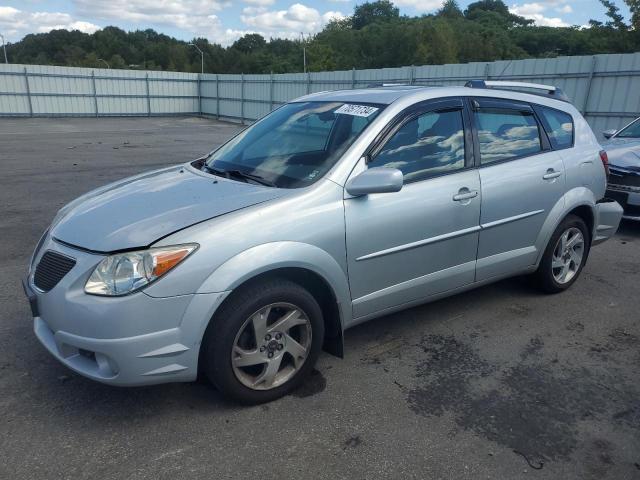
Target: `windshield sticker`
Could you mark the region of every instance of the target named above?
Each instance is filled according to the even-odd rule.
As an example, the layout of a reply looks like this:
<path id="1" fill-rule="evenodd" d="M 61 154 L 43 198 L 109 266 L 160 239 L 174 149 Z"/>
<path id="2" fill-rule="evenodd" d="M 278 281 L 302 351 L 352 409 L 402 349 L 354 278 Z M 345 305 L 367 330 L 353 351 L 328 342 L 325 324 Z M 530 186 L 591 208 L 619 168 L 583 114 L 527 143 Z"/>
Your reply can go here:
<path id="1" fill-rule="evenodd" d="M 333 113 L 339 114 L 343 114 L 361 117 L 367 117 L 378 111 L 379 108 L 365 105 L 344 104 Z"/>

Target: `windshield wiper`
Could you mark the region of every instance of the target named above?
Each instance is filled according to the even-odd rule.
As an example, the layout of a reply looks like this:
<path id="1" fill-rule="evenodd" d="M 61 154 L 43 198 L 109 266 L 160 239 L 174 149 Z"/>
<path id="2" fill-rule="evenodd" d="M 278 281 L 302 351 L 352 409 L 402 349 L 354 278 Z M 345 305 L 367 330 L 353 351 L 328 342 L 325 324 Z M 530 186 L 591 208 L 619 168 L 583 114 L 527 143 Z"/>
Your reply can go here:
<path id="1" fill-rule="evenodd" d="M 204 164 L 203 169 L 215 175 L 220 176 L 227 178 L 235 177 L 241 179 L 245 181 L 250 180 L 263 185 L 273 187 L 278 187 L 275 183 L 261 176 L 241 171 L 236 169 L 228 170 L 217 169 L 206 164 Z"/>
<path id="2" fill-rule="evenodd" d="M 249 179 L 266 186 L 277 187 L 275 183 L 259 175 L 249 173 L 238 170 L 226 170 L 225 172 L 232 176 L 239 178 Z"/>

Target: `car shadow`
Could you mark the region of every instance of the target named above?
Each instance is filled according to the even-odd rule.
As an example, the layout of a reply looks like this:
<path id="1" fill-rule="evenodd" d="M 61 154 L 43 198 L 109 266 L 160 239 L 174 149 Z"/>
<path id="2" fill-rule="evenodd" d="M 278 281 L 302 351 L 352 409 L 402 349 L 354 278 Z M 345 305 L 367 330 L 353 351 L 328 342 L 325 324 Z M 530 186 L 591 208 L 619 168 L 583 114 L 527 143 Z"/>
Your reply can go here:
<path id="1" fill-rule="evenodd" d="M 623 241 L 629 238 L 638 239 L 640 238 L 640 221 L 628 220 L 622 220 L 616 236 L 621 238 Z"/>
<path id="2" fill-rule="evenodd" d="M 226 415 L 248 408 L 225 399 L 204 377 L 192 383 L 179 383 L 140 387 L 117 387 L 101 384 L 76 374 L 54 360 L 31 338 L 28 343 L 38 353 L 30 358 L 34 362 L 27 366 L 29 379 L 35 391 L 32 393 L 41 399 L 46 398 L 47 409 L 56 413 L 57 417 L 83 425 L 88 418 L 94 423 L 107 425 L 122 424 L 133 421 L 142 422 L 156 417 L 182 415 L 191 412 L 195 415 Z M 455 296 L 379 318 L 350 329 L 345 333 L 349 353 L 359 357 L 368 343 L 404 327 L 416 317 L 425 317 L 424 313 L 428 308 L 429 318 L 420 318 L 419 322 L 429 322 L 429 319 L 443 316 L 454 317 L 461 304 Z M 528 286 L 526 279 L 516 278 L 479 288 L 465 294 L 464 310 L 471 308 L 482 308 L 483 304 L 493 302 L 499 296 L 520 298 L 539 295 Z M 326 379 L 320 372 L 314 370 L 314 374 L 292 395 L 298 398 L 305 398 L 324 390 L 325 382 L 331 383 L 330 376 Z M 349 362 L 336 361 L 334 372 L 341 364 L 350 369 Z"/>
<path id="3" fill-rule="evenodd" d="M 359 345 L 369 343 L 372 339 L 380 339 L 385 336 L 394 335 L 393 329 L 401 330 L 405 324 L 410 324 L 416 321 L 422 323 L 431 320 L 446 318 L 454 322 L 466 313 L 478 309 L 482 309 L 487 305 L 495 305 L 497 301 L 512 301 L 514 310 L 521 308 L 519 304 L 525 299 L 538 297 L 543 295 L 532 286 L 528 275 L 519 277 L 513 277 L 434 301 L 422 304 L 368 321 L 349 329 L 345 333 L 345 342 L 349 345 L 348 350 L 357 349 Z M 464 297 L 464 303 L 460 302 L 460 297 Z"/>

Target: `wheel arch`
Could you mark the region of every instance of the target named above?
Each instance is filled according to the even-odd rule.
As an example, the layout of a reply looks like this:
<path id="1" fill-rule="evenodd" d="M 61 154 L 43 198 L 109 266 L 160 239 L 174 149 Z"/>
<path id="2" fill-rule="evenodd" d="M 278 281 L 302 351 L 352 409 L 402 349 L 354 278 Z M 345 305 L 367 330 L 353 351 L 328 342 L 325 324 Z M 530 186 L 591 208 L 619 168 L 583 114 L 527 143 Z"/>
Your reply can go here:
<path id="1" fill-rule="evenodd" d="M 277 277 L 284 278 L 299 284 L 305 288 L 316 298 L 322 309 L 325 325 L 325 338 L 323 349 L 334 355 L 343 357 L 343 335 L 344 327 L 351 320 L 351 299 L 346 275 L 338 263 L 330 254 L 316 246 L 295 242 L 275 242 L 254 247 L 239 254 L 228 260 L 213 272 L 202 285 L 197 293 L 231 291 L 230 295 L 217 307 L 216 311 L 233 295 L 233 291 L 242 288 L 251 283 Z M 205 327 L 210 323 L 210 318 Z"/>
<path id="2" fill-rule="evenodd" d="M 584 220 L 587 225 L 591 239 L 593 239 L 595 227 L 595 217 L 596 199 L 593 192 L 589 189 L 584 187 L 579 187 L 568 191 L 559 200 L 550 211 L 540 231 L 536 244 L 538 252 L 538 257 L 535 265 L 538 266 L 541 260 L 547 245 L 554 232 L 563 220 L 570 214 L 575 214 Z"/>
<path id="3" fill-rule="evenodd" d="M 566 214 L 565 217 L 572 214 L 577 216 L 581 218 L 587 225 L 590 237 L 589 242 L 593 240 L 595 225 L 595 215 L 594 211 L 595 207 L 587 204 L 582 204 L 575 207 Z"/>

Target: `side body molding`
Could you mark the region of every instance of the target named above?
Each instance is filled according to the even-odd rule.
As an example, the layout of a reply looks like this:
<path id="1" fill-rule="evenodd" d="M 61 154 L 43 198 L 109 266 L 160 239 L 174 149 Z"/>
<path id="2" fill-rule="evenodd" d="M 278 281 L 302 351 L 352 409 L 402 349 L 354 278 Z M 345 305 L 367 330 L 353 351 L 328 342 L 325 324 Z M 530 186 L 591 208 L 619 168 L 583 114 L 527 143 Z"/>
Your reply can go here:
<path id="1" fill-rule="evenodd" d="M 299 268 L 311 271 L 323 278 L 332 290 L 337 301 L 342 330 L 347 329 L 352 320 L 352 311 L 349 284 L 346 273 L 331 255 L 318 247 L 306 243 L 287 241 L 280 241 L 263 244 L 253 247 L 238 254 L 225 262 L 210 275 L 203 283 L 197 293 L 223 292 L 233 290 L 246 281 L 260 274 L 281 268 Z"/>

